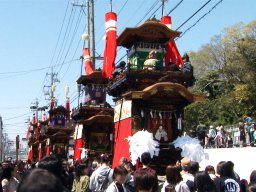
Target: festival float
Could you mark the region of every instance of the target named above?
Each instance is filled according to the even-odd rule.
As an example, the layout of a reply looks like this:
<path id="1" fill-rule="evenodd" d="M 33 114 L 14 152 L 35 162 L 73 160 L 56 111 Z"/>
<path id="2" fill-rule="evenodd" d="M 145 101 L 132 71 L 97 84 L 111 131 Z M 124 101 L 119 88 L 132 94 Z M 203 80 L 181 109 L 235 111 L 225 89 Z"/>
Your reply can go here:
<path id="1" fill-rule="evenodd" d="M 28 152 L 28 159 L 34 161 L 39 161 L 42 157 L 47 156 L 51 154 L 55 154 L 62 159 L 68 159 L 68 150 L 70 139 L 71 134 L 73 131 L 72 122 L 70 119 L 70 112 L 69 99 L 70 98 L 66 97 L 66 106 L 55 106 L 55 97 L 52 97 L 50 104 L 50 108 L 48 118 L 44 112 L 42 117 L 39 121 L 34 113 L 30 123 L 27 134 L 28 144 L 29 149 Z M 68 87 L 65 88 L 68 89 Z"/>
<path id="2" fill-rule="evenodd" d="M 164 175 L 166 166 L 171 163 L 174 163 L 181 158 L 181 148 L 175 148 L 173 141 L 182 135 L 183 127 L 183 111 L 184 107 L 197 100 L 202 98 L 190 92 L 188 88 L 192 86 L 194 82 L 193 69 L 189 61 L 189 56 L 186 54 L 182 59 L 176 46 L 174 39 L 182 33 L 171 29 L 171 16 L 163 16 L 160 21 L 154 18 L 148 20 L 140 26 L 132 28 L 127 28 L 117 37 L 117 46 L 121 46 L 127 49 L 127 60 L 119 63 L 111 75 L 108 86 L 108 94 L 112 96 L 115 102 L 114 115 L 114 148 L 113 167 L 117 166 L 121 157 L 125 157 L 131 160 L 135 164 L 140 165 L 139 160 L 141 154 L 146 151 L 151 153 L 153 158 L 151 166 L 155 168 L 158 174 Z"/>
<path id="3" fill-rule="evenodd" d="M 75 124 L 74 141 L 74 155 L 73 159 L 77 161 L 82 161 L 89 158 L 91 161 L 95 157 L 97 157 L 102 154 L 107 154 L 112 156 L 113 150 L 113 119 L 114 109 L 107 103 L 106 98 L 106 90 L 108 82 L 107 78 L 103 77 L 101 69 L 95 70 L 91 60 L 88 48 L 83 48 L 83 56 L 85 68 L 85 75 L 81 75 L 77 81 L 77 84 L 82 87 L 83 87 L 84 95 L 83 101 L 79 105 L 79 106 L 72 111 L 72 118 Z"/>

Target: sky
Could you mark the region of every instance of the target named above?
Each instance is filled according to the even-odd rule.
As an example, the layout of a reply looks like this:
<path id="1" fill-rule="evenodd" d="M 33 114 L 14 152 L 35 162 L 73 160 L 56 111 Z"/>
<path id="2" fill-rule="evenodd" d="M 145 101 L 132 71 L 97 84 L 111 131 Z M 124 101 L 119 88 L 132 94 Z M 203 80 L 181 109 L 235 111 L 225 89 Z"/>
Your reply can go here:
<path id="1" fill-rule="evenodd" d="M 70 90 L 69 95 L 71 102 L 71 108 L 76 107 L 78 103 L 77 98 L 76 81 L 80 75 L 81 68 L 84 75 L 84 70 L 80 58 L 82 54 L 83 43 L 81 36 L 86 29 L 86 10 L 77 5 L 85 4 L 85 0 L 36 0 L 0 0 L 0 94 L 0 116 L 2 116 L 4 127 L 4 132 L 8 134 L 9 139 L 13 140 L 18 135 L 25 138 L 27 127 L 27 121 L 32 115 L 30 108 L 37 99 L 40 107 L 50 104 L 45 98 L 43 91 L 45 86 L 50 86 L 50 78 L 46 74 L 52 71 L 58 74 L 57 77 L 60 81 L 56 86 L 56 90 L 54 94 L 58 101 L 58 104 L 65 106 L 65 86 L 68 85 Z M 203 18 L 180 38 L 176 42 L 181 54 L 188 51 L 195 51 L 199 50 L 201 46 L 209 42 L 213 36 L 221 33 L 223 29 L 239 22 L 248 23 L 256 19 L 256 0 L 223 0 L 212 11 Z M 162 12 L 161 8 L 157 10 L 161 3 L 161 0 L 112 0 L 112 10 L 118 14 L 117 29 L 117 34 L 120 34 L 125 27 L 133 27 L 141 24 L 150 17 L 154 16 L 160 20 Z M 104 48 L 104 16 L 106 12 L 110 11 L 110 1 L 104 0 L 95 0 L 95 30 L 96 54 L 102 55 Z M 173 23 L 171 27 L 175 30 L 209 0 L 183 0 L 180 4 L 171 14 Z M 185 31 L 204 15 L 214 7 L 220 0 L 212 0 L 191 19 L 178 30 L 182 32 Z M 169 0 L 165 2 L 164 14 L 166 14 L 182 0 Z M 126 49 L 118 49 L 116 61 L 119 61 L 124 55 Z M 102 62 L 98 61 L 96 64 L 97 69 L 102 66 Z M 111 102 L 111 96 L 107 98 Z"/>

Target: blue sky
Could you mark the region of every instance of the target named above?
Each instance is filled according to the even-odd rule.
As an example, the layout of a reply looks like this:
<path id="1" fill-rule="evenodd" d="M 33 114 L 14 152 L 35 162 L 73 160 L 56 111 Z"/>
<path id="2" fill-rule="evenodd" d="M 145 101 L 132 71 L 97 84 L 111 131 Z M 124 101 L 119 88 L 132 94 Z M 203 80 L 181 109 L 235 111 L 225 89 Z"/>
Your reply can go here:
<path id="1" fill-rule="evenodd" d="M 39 101 L 39 106 L 43 106 L 48 104 L 44 98 L 43 91 L 43 85 L 49 85 L 49 78 L 45 78 L 45 74 L 50 72 L 50 67 L 53 67 L 54 72 L 58 72 L 58 77 L 61 81 L 57 85 L 55 95 L 58 100 L 58 104 L 65 105 L 65 95 L 64 88 L 67 83 L 70 87 L 70 91 L 69 95 L 72 101 L 76 96 L 76 81 L 80 74 L 81 61 L 79 59 L 82 52 L 83 43 L 81 37 L 86 25 L 86 20 L 85 15 L 79 7 L 72 7 L 72 1 L 80 5 L 82 0 L 69 1 L 65 0 L 0 0 L 0 90 L 1 94 L 0 105 L 0 115 L 3 117 L 4 129 L 12 140 L 18 134 L 24 137 L 27 129 L 26 120 L 31 116 L 30 107 L 37 97 Z M 208 43 L 213 36 L 221 33 L 224 28 L 239 22 L 248 23 L 256 19 L 256 0 L 223 0 L 211 13 L 207 15 L 194 27 L 181 38 L 177 40 L 177 45 L 182 55 L 186 51 L 197 51 L 203 44 Z M 118 15 L 118 34 L 126 27 L 134 27 L 140 20 L 145 21 L 160 4 L 160 0 L 117 0 L 113 0 L 113 9 Z M 103 54 L 104 42 L 101 37 L 104 35 L 104 14 L 111 9 L 108 0 L 95 0 L 95 22 L 96 50 L 98 54 Z M 172 28 L 176 29 L 208 0 L 183 0 L 181 4 L 171 14 L 173 23 Z M 182 27 L 179 31 L 184 31 L 192 25 L 203 15 L 211 9 L 220 0 L 211 0 L 204 8 Z M 165 7 L 166 14 L 181 0 L 168 0 Z M 144 15 L 155 2 L 156 3 L 152 11 L 143 19 Z M 124 51 L 122 48 L 117 54 L 117 62 L 123 55 Z M 161 18 L 161 8 L 154 14 L 156 18 Z M 77 100 L 73 100 L 72 107 L 77 105 Z M 101 68 L 101 63 L 97 61 L 96 66 Z"/>

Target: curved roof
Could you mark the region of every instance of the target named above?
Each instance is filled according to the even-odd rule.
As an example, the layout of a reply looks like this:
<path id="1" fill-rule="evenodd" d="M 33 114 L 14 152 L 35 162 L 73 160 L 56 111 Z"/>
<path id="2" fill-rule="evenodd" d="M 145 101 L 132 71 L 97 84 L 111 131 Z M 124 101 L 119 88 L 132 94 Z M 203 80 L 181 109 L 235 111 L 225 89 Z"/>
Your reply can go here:
<path id="1" fill-rule="evenodd" d="M 174 97 L 176 98 L 178 97 L 186 99 L 189 103 L 196 101 L 204 100 L 203 99 L 203 97 L 198 95 L 196 95 L 190 92 L 187 88 L 182 85 L 177 83 L 165 82 L 160 82 L 162 83 L 157 83 L 153 85 L 148 87 L 141 91 L 132 91 L 127 93 L 123 95 L 125 98 L 134 99 L 141 99 L 146 100 L 144 99 L 149 99 L 153 98 L 154 99 L 158 99 L 160 103 L 162 98 L 167 100 L 170 99 Z"/>
<path id="2" fill-rule="evenodd" d="M 117 40 L 117 44 L 118 46 L 122 46 L 128 48 L 132 47 L 133 44 L 137 42 L 152 43 L 166 43 L 171 40 L 177 37 L 181 34 L 181 32 L 175 31 L 170 29 L 159 21 L 155 20 L 151 20 L 147 21 L 138 27 L 132 28 L 126 28 L 119 36 Z"/>

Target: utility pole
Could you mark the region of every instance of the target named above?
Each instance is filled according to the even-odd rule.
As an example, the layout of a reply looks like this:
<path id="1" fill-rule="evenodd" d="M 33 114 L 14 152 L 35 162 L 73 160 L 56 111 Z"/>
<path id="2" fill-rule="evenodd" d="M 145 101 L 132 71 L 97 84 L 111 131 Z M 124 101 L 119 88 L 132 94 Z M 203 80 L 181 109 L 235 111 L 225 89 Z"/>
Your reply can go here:
<path id="1" fill-rule="evenodd" d="M 58 78 L 57 79 L 58 73 L 54 73 L 53 70 L 53 68 L 51 68 L 51 72 L 50 73 L 46 73 L 46 76 L 50 76 L 50 85 L 44 85 L 44 94 L 45 96 L 49 95 L 49 97 L 45 99 L 49 101 L 50 100 L 51 100 L 54 95 L 55 88 L 55 84 L 56 82 L 60 82 Z M 45 90 L 46 89 L 48 90 Z"/>
<path id="2" fill-rule="evenodd" d="M 87 47 L 90 51 L 91 58 L 93 67 L 95 68 L 95 60 L 97 59 L 95 55 L 95 38 L 94 15 L 94 0 L 87 0 L 86 3 L 86 5 L 81 4 L 81 5 L 73 3 L 71 4 L 74 6 L 82 7 L 81 8 L 82 10 L 85 6 L 86 8 L 86 24 L 87 22 L 86 33 L 87 33 L 89 37 L 87 41 Z"/>
<path id="3" fill-rule="evenodd" d="M 91 39 L 90 42 L 91 40 L 91 48 L 92 62 L 94 69 L 95 67 L 95 38 L 94 23 L 94 0 L 90 0 L 90 11 L 89 13 L 91 14 L 88 14 L 88 17 L 92 16 L 91 17 L 90 19 L 91 23 L 91 31 L 90 35 Z"/>
<path id="4" fill-rule="evenodd" d="M 19 158 L 19 147 L 20 149 L 19 145 L 20 141 L 19 136 L 18 134 L 16 137 L 16 162 L 18 162 Z"/>

